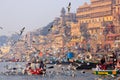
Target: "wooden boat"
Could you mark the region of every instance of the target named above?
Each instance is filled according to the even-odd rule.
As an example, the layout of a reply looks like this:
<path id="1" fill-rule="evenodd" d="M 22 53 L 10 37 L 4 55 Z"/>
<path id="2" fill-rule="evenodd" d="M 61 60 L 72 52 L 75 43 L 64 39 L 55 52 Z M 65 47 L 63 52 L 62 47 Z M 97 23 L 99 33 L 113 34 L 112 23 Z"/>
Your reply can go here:
<path id="1" fill-rule="evenodd" d="M 25 72 L 29 75 L 40 75 L 45 74 L 45 70 L 39 69 L 30 69 Z"/>
<path id="2" fill-rule="evenodd" d="M 118 74 L 118 70 L 93 70 L 93 74 L 100 75 L 117 75 Z"/>
<path id="3" fill-rule="evenodd" d="M 77 70 L 81 70 L 85 69 L 88 70 L 94 68 L 96 68 L 97 63 L 91 62 L 81 61 L 77 61 L 71 64 L 74 66 L 75 66 Z"/>
<path id="4" fill-rule="evenodd" d="M 78 70 L 87 69 L 85 70 L 89 69 L 87 70 L 94 68 L 95 68 L 96 64 L 97 63 L 93 63 L 87 62 L 89 63 L 83 63 L 76 68 Z"/>

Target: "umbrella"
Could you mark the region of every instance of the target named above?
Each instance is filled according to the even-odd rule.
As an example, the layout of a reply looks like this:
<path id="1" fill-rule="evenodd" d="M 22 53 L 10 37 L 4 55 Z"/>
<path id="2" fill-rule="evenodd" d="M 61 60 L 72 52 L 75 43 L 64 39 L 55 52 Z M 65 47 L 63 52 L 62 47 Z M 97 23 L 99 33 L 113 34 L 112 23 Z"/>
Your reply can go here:
<path id="1" fill-rule="evenodd" d="M 72 59 L 74 57 L 74 53 L 72 52 L 68 52 L 67 54 L 67 58 L 70 59 Z"/>

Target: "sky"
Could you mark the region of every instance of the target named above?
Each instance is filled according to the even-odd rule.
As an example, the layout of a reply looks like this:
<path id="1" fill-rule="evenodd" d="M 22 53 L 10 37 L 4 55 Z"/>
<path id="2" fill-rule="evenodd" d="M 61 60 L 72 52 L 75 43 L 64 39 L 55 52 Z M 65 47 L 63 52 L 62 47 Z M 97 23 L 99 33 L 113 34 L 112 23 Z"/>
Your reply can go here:
<path id="1" fill-rule="evenodd" d="M 49 23 L 55 19 L 55 17 L 59 17 L 60 16 L 60 12 L 63 7 L 67 10 L 68 3 L 71 2 L 71 12 L 76 12 L 77 8 L 82 5 L 83 5 L 85 1 L 86 2 L 90 3 L 90 0 L 0 0 L 0 27 L 3 27 L 2 31 L 0 28 L 0 36 L 2 35 L 6 35 L 8 36 L 15 33 L 20 31 L 24 26 L 25 28 L 25 32 L 23 33 L 29 32 L 27 31 L 32 31 L 41 27 L 43 27 L 47 25 Z"/>

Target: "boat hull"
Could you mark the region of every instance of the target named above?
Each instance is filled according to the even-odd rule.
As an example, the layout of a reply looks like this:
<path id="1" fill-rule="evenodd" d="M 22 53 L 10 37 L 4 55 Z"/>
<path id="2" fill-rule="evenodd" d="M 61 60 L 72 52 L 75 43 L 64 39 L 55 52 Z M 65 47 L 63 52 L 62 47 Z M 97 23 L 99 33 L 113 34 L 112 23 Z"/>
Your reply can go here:
<path id="1" fill-rule="evenodd" d="M 34 69 L 31 69 L 27 71 L 27 74 L 36 75 L 40 75 L 45 74 L 45 70 L 38 69 L 32 70 Z"/>
<path id="2" fill-rule="evenodd" d="M 100 71 L 94 70 L 93 73 L 97 75 L 117 75 L 118 73 L 118 71 L 116 70 L 98 70 Z"/>

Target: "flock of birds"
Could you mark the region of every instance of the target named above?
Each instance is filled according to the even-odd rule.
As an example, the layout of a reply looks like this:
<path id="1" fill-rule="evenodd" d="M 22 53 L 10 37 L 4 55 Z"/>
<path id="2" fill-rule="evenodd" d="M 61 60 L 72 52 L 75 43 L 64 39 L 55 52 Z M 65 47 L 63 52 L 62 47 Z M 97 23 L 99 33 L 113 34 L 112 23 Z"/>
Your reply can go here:
<path id="1" fill-rule="evenodd" d="M 19 37 L 20 38 L 23 33 L 25 29 L 25 27 L 24 27 L 20 30 L 19 34 L 17 31 L 16 34 L 18 34 Z M 71 3 L 70 1 L 67 7 L 68 13 L 70 12 L 71 7 Z M 51 29 L 53 28 L 53 25 L 51 25 L 51 26 L 48 30 L 48 32 L 52 30 Z M 1 30 L 3 30 L 3 27 L 0 27 Z M 16 42 L 18 41 L 14 41 L 14 45 Z M 19 39 L 17 40 L 19 41 Z"/>
<path id="2" fill-rule="evenodd" d="M 77 72 L 76 67 L 71 64 L 67 65 L 57 64 L 53 64 L 55 65 L 50 65 L 46 66 L 46 73 L 41 75 L 41 76 L 45 77 L 49 77 L 49 78 L 57 76 L 65 76 L 70 77 L 68 76 L 73 77 L 81 77 L 77 74 L 80 74 L 82 76 L 88 76 L 88 72 L 84 70 L 78 71 Z M 5 72 L 1 72 L 1 74 L 8 75 L 25 75 L 24 72 L 25 66 L 18 64 L 15 65 L 17 66 L 12 66 L 8 64 L 8 65 L 3 66 L 8 70 Z M 93 80 L 103 80 L 100 76 L 98 77 L 97 77 Z M 110 80 L 114 78 L 115 78 L 115 76 L 111 76 L 108 78 L 112 78 Z M 117 80 L 119 80 L 120 78 L 119 76 Z M 28 74 L 26 75 L 30 75 L 32 74 Z"/>
<path id="3" fill-rule="evenodd" d="M 67 65 L 63 66 L 65 65 L 59 64 L 56 64 L 52 65 L 47 65 L 46 68 L 46 73 L 42 75 L 45 76 L 59 75 L 65 75 L 75 77 L 77 75 L 76 71 L 76 67 L 71 64 Z M 25 66 L 24 64 L 24 66 L 19 64 L 15 64 L 15 66 L 11 65 L 8 64 L 8 65 L 3 66 L 6 68 L 5 72 L 2 72 L 2 74 L 9 75 L 13 75 L 14 74 L 15 75 L 24 74 Z M 81 70 L 81 73 L 83 74 L 86 72 L 83 70 Z"/>
<path id="4" fill-rule="evenodd" d="M 17 33 L 20 38 L 23 33 L 25 29 L 25 27 L 23 27 L 18 34 L 16 31 L 16 35 Z M 1 30 L 3 30 L 3 27 L 0 27 Z"/>
<path id="5" fill-rule="evenodd" d="M 18 35 L 22 35 L 23 31 L 24 33 L 25 27 L 24 27 L 20 30 L 20 34 L 19 32 Z M 0 27 L 1 30 L 3 30 L 3 27 Z"/>

